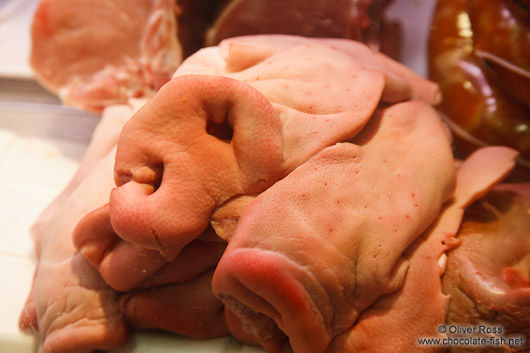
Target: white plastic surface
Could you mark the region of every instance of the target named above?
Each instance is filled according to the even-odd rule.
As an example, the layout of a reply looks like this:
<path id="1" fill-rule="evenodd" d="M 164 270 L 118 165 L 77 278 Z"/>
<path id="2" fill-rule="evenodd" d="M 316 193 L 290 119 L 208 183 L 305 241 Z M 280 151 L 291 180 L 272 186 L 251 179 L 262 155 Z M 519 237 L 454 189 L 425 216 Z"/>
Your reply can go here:
<path id="1" fill-rule="evenodd" d="M 0 244 L 0 353 L 33 353 L 39 350 L 37 341 L 33 336 L 21 333 L 17 325 L 19 315 L 30 288 L 34 267 L 32 244 L 29 234 L 29 228 L 39 213 L 59 192 L 77 168 L 81 157 L 87 145 L 94 127 L 98 120 L 96 116 L 58 105 L 55 97 L 45 94 L 32 80 L 13 81 L 31 78 L 31 72 L 27 64 L 29 52 L 29 26 L 37 0 L 0 0 L 0 227 L 1 231 Z M 144 333 L 133 334 L 128 345 L 113 353 L 163 353 L 167 352 L 206 353 L 263 353 L 263 349 L 241 345 L 230 338 L 211 340 L 191 340 L 164 333 Z M 434 0 L 396 0 L 390 9 L 389 18 L 409 18 L 404 23 L 404 62 L 418 73 L 426 75 L 425 53 L 428 25 Z"/>
<path id="2" fill-rule="evenodd" d="M 0 0 L 0 77 L 7 77 L 28 78 L 32 76 L 28 63 L 30 44 L 30 26 L 33 12 L 39 0 Z"/>

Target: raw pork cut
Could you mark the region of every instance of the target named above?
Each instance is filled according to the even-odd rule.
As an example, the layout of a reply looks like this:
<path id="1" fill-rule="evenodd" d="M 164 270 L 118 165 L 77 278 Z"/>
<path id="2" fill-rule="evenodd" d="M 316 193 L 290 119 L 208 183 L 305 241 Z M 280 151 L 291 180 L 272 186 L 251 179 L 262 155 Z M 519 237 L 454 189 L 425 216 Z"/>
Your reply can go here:
<path id="1" fill-rule="evenodd" d="M 177 40 L 176 7 L 174 0 L 140 0 L 133 3 L 123 0 L 99 0 L 95 1 L 79 0 L 72 1 L 52 0 L 40 0 L 32 25 L 32 46 L 30 63 L 39 82 L 53 93 L 58 94 L 64 104 L 80 106 L 86 109 L 100 112 L 105 106 L 120 103 L 125 103 L 129 97 L 149 96 L 168 80 L 182 60 L 181 47 Z"/>
<path id="2" fill-rule="evenodd" d="M 324 1 L 320 0 L 287 2 L 283 1 L 161 0 L 142 0 L 131 2 L 122 0 L 88 1 L 40 0 L 32 25 L 32 44 L 30 62 L 36 77 L 42 85 L 61 98 L 63 103 L 98 112 L 108 105 L 123 103 L 130 97 L 148 97 L 158 90 L 171 76 L 182 60 L 206 45 L 213 45 L 228 37 L 261 33 L 278 33 L 356 39 L 371 43 L 373 47 L 381 46 L 383 51 L 392 52 L 395 58 L 399 49 L 398 26 L 382 20 L 384 9 L 389 1 L 353 0 Z M 254 22 L 249 26 L 248 19 Z"/>
<path id="3" fill-rule="evenodd" d="M 33 288 L 21 319 L 21 326 L 38 328 L 46 352 L 86 351 L 115 348 L 127 340 L 126 323 L 138 328 L 159 328 L 193 337 L 219 337 L 230 333 L 243 342 L 259 344 L 272 353 L 291 348 L 297 353 L 328 352 L 387 351 L 389 328 L 404 320 L 410 323 L 393 346 L 398 351 L 411 351 L 417 335 L 433 333 L 437 325 L 444 322 L 447 300 L 441 290 L 443 252 L 459 243 L 454 238 L 465 208 L 508 174 L 518 153 L 504 147 L 483 149 L 462 163 L 455 163 L 451 149 L 451 138 L 431 104 L 438 100 L 437 86 L 421 78 L 403 66 L 357 42 L 271 35 L 230 39 L 190 57 L 167 84 L 124 125 L 119 138 L 114 166 L 114 145 L 122 123 L 132 114 L 133 108 L 121 106 L 121 118 L 97 131 L 84 165 L 63 194 L 44 214 L 36 233 L 38 264 Z M 419 302 L 432 304 L 428 316 Z"/>

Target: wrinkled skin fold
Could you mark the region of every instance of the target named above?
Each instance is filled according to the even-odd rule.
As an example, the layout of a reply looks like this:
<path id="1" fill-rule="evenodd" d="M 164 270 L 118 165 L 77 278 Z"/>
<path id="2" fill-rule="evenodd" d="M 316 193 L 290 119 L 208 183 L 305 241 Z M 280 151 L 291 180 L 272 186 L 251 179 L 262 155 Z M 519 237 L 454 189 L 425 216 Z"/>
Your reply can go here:
<path id="1" fill-rule="evenodd" d="M 514 166 L 517 152 L 506 147 L 491 147 L 478 150 L 458 166 L 456 172 L 456 187 L 450 200 L 444 204 L 435 221 L 405 251 L 402 256 L 410 264 L 403 286 L 395 292 L 381 297 L 363 313 L 352 328 L 337 336 L 325 352 L 387 352 L 391 350 L 398 352 L 407 352 L 418 350 L 418 338 L 446 338 L 437 328 L 446 321 L 450 297 L 442 292 L 441 278 L 444 274 L 445 253 L 459 245 L 458 235 L 460 223 L 465 210 L 473 201 L 478 199 L 507 176 Z M 445 352 L 447 347 L 433 346 L 422 346 L 420 351 L 435 352 Z"/>

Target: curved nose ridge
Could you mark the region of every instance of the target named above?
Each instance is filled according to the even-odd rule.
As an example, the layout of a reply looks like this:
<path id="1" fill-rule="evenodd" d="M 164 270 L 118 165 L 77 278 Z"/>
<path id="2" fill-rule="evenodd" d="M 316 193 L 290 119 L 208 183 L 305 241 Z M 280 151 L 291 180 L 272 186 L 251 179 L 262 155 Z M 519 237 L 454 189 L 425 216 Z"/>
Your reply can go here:
<path id="1" fill-rule="evenodd" d="M 330 319 L 320 309 L 312 297 L 317 293 L 312 293 L 308 288 L 316 289 L 319 285 L 312 278 L 305 273 L 303 268 L 282 254 L 254 249 L 242 248 L 229 253 L 222 258 L 217 267 L 212 283 L 212 290 L 225 304 L 229 309 L 236 313 L 249 330 L 264 347 L 268 345 L 277 345 L 278 338 L 277 329 L 281 329 L 288 338 L 293 349 L 297 352 L 322 352 L 333 337 L 329 327 Z"/>
<path id="2" fill-rule="evenodd" d="M 261 192 L 285 175 L 282 139 L 282 127 L 277 111 L 261 93 L 247 84 L 233 79 L 222 77 L 190 75 L 176 78 L 167 84 L 126 124 L 119 139 L 115 165 L 115 182 L 118 187 L 112 192 L 110 201 L 112 226 L 118 235 L 124 240 L 176 256 L 182 247 L 201 234 L 208 224 L 210 215 L 213 209 L 235 195 Z"/>

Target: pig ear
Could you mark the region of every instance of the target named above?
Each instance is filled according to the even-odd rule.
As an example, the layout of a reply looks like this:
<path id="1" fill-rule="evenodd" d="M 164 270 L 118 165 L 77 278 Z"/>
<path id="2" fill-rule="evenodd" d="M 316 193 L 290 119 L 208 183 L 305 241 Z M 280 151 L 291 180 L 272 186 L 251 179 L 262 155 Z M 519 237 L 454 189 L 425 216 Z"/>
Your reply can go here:
<path id="1" fill-rule="evenodd" d="M 385 55 L 377 51 L 372 50 L 365 45 L 359 42 L 340 40 L 342 39 L 323 39 L 328 43 L 333 45 L 347 53 L 357 62 L 365 68 L 375 70 L 384 74 L 386 82 L 382 100 L 388 103 L 394 103 L 405 100 L 420 100 L 432 105 L 438 104 L 441 100 L 441 96 L 439 88 L 437 84 L 424 78 L 417 74 L 401 63 L 392 59 Z"/>
<path id="2" fill-rule="evenodd" d="M 231 76 L 249 83 L 263 94 L 277 109 L 283 122 L 284 143 L 286 162 L 292 170 L 306 161 L 321 150 L 338 142 L 350 140 L 359 133 L 369 120 L 376 108 L 385 87 L 385 77 L 380 71 L 364 69 L 346 53 L 328 45 L 310 41 L 302 45 L 288 42 L 291 48 L 283 48 L 269 58 L 241 72 L 232 73 Z"/>
<path id="3" fill-rule="evenodd" d="M 516 150 L 507 147 L 499 146 L 492 146 L 479 149 L 469 156 L 458 168 L 457 186 L 455 192 L 455 197 L 463 210 L 474 201 L 482 197 L 494 186 L 504 179 L 512 170 L 515 166 L 516 160 L 519 154 Z"/>
<path id="4" fill-rule="evenodd" d="M 177 77 L 162 88 L 157 95 L 126 124 L 119 139 L 115 167 L 115 181 L 118 187 L 111 193 L 110 208 L 110 217 L 113 228 L 120 237 L 132 243 L 174 255 L 184 246 L 200 234 L 207 226 L 212 209 L 236 194 L 261 192 L 284 175 L 281 124 L 277 112 L 262 94 L 245 83 L 224 77 L 196 76 Z"/>

